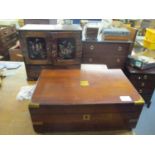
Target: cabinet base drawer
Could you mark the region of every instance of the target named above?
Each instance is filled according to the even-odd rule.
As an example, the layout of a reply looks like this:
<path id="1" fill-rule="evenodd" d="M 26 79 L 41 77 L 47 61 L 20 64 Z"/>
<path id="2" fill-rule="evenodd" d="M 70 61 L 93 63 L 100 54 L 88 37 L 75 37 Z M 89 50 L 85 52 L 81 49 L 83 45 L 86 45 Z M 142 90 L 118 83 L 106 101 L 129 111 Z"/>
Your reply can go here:
<path id="1" fill-rule="evenodd" d="M 97 107 L 91 106 L 87 108 L 88 107 L 83 107 L 83 109 L 81 105 L 81 107 L 63 107 L 65 108 L 61 107 L 55 107 L 50 107 L 42 108 L 44 107 L 34 108 L 34 109 L 29 107 L 30 112 L 33 125 L 35 131 L 38 132 L 43 132 L 72 131 L 96 131 L 117 130 L 130 130 L 136 126 L 142 107 L 140 106 L 131 106 L 122 107 L 111 106 Z"/>

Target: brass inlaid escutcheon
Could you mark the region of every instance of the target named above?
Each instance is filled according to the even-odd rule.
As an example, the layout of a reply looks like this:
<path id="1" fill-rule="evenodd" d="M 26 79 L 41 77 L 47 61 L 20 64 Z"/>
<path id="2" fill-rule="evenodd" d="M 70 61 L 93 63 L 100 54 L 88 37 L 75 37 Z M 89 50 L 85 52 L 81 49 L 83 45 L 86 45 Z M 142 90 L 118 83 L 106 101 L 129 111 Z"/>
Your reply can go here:
<path id="1" fill-rule="evenodd" d="M 84 114 L 83 117 L 84 122 L 85 121 L 89 121 L 91 117 L 91 115 L 89 114 Z"/>
<path id="2" fill-rule="evenodd" d="M 40 107 L 41 106 L 37 103 L 30 103 L 29 106 L 29 108 L 31 108 L 35 109 Z"/>
<path id="3" fill-rule="evenodd" d="M 89 86 L 89 82 L 87 80 L 83 80 L 81 81 L 80 82 L 80 86 L 85 87 Z"/>

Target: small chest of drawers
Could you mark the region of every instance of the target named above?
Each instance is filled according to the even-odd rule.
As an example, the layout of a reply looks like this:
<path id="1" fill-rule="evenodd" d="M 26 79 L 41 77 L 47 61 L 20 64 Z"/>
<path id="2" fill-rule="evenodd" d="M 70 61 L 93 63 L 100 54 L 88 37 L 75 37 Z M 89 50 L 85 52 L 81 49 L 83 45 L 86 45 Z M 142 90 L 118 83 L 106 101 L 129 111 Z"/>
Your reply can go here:
<path id="1" fill-rule="evenodd" d="M 124 68 L 125 63 L 128 55 L 130 54 L 131 50 L 131 42 L 111 41 L 101 41 L 103 42 L 95 41 L 85 41 L 87 42 L 83 42 L 83 53 L 82 62 L 88 64 L 105 64 L 109 67 L 107 68 Z"/>
<path id="2" fill-rule="evenodd" d="M 125 72 L 127 76 L 137 90 L 142 96 L 144 99 L 148 107 L 149 107 L 151 103 L 151 99 L 154 91 L 155 85 L 155 68 L 150 69 L 146 70 L 141 70 L 133 68 L 134 67 L 127 66 L 125 70 Z"/>

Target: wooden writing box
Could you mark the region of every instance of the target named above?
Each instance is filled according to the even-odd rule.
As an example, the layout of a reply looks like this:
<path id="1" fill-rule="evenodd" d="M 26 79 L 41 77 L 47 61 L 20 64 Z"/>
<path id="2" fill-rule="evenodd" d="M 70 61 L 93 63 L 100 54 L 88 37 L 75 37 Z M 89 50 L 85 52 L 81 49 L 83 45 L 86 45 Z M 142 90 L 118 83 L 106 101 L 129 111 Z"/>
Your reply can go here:
<path id="1" fill-rule="evenodd" d="M 82 70 L 77 69 L 63 70 L 43 70 L 40 76 L 35 90 L 32 98 L 32 102 L 29 106 L 31 116 L 33 125 L 35 131 L 40 132 L 63 131 L 86 131 L 109 130 L 117 130 L 126 129 L 130 130 L 131 128 L 135 127 L 143 106 L 143 100 L 136 90 L 128 80 L 125 76 L 122 71 L 118 69 L 113 69 L 93 70 L 85 68 L 81 69 Z M 131 101 L 122 101 L 119 96 L 130 96 Z"/>

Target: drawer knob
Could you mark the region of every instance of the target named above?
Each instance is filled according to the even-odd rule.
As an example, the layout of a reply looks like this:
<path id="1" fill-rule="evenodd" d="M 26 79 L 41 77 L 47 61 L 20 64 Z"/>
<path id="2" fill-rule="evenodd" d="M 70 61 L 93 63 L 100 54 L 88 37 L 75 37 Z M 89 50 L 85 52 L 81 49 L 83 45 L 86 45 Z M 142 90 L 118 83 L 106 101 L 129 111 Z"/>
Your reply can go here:
<path id="1" fill-rule="evenodd" d="M 118 57 L 116 61 L 118 63 L 120 63 L 120 59 Z"/>
<path id="2" fill-rule="evenodd" d="M 123 49 L 120 45 L 118 48 L 118 51 L 122 51 Z"/>
<path id="3" fill-rule="evenodd" d="M 144 75 L 144 79 L 146 80 L 148 78 L 147 75 Z"/>
<path id="4" fill-rule="evenodd" d="M 144 81 L 143 83 L 142 81 L 141 86 L 144 87 L 145 85 Z"/>
<path id="5" fill-rule="evenodd" d="M 84 121 L 89 121 L 91 116 L 89 115 L 91 114 L 84 114 L 82 117 Z"/>
<path id="6" fill-rule="evenodd" d="M 139 91 L 139 93 L 142 93 L 143 92 L 141 88 Z"/>
<path id="7" fill-rule="evenodd" d="M 142 79 L 141 78 L 141 76 L 138 76 L 138 80 Z"/>
<path id="8" fill-rule="evenodd" d="M 94 50 L 95 46 L 94 48 L 94 45 L 90 45 L 90 50 Z"/>
<path id="9" fill-rule="evenodd" d="M 89 58 L 89 62 L 93 62 L 93 59 L 91 58 Z"/>

